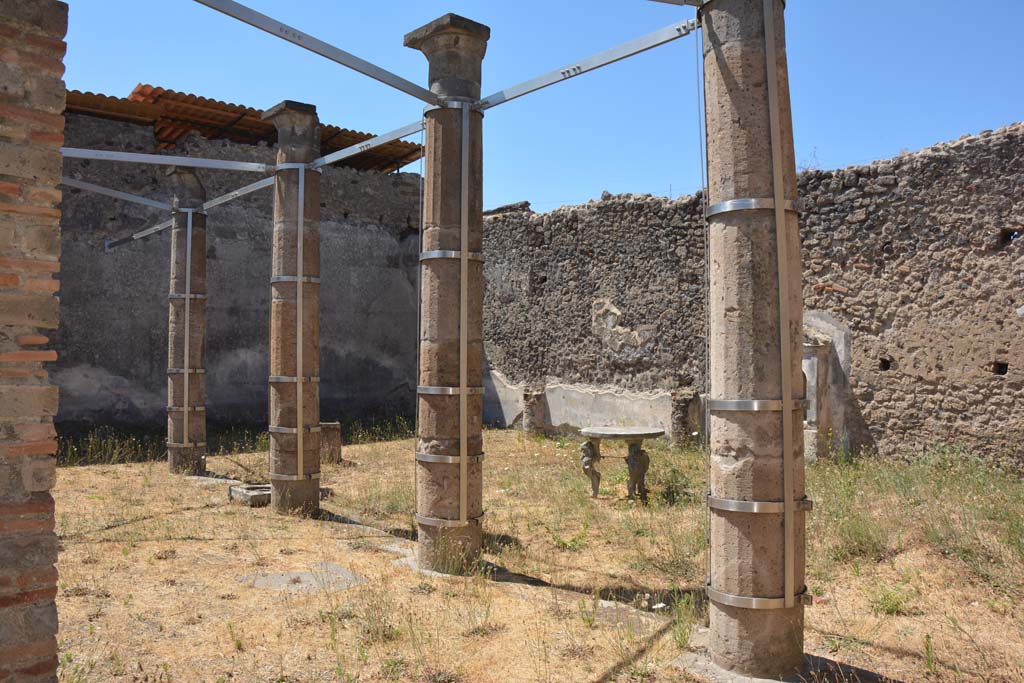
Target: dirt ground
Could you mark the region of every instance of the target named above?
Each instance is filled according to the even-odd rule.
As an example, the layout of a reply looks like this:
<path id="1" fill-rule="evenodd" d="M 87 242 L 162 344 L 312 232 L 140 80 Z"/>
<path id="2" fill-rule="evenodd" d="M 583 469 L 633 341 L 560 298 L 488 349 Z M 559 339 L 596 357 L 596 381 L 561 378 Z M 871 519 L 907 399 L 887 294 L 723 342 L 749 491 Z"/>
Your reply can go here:
<path id="1" fill-rule="evenodd" d="M 591 500 L 574 441 L 528 437 L 511 430 L 485 433 L 486 566 L 470 577 L 425 576 L 410 567 L 413 445 L 411 439 L 345 447 L 347 465 L 325 463 L 322 484 L 330 490 L 321 520 L 286 517 L 228 502 L 223 481 L 172 477 L 162 462 L 60 468 L 55 492 L 60 540 L 61 681 L 412 681 L 430 683 L 533 681 L 689 681 L 674 665 L 703 618 L 700 595 L 705 559 L 702 454 L 652 446 L 651 501 L 645 506 L 625 500 L 625 464 L 606 459 L 600 498 Z M 808 482 L 817 505 L 809 532 L 809 588 L 830 601 L 807 610 L 807 651 L 903 681 L 1024 681 L 1024 540 L 1024 485 L 1016 475 L 920 466 L 843 467 L 824 464 L 809 467 Z M 209 457 L 211 473 L 265 481 L 265 453 Z M 934 490 L 949 483 L 941 505 Z M 958 513 L 968 504 L 977 514 Z"/>

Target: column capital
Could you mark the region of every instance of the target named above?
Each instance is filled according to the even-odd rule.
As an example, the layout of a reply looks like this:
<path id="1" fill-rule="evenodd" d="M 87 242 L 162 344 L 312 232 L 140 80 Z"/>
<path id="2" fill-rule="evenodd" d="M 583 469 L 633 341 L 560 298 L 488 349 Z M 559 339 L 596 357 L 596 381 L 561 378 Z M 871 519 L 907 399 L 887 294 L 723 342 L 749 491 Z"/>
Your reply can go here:
<path id="1" fill-rule="evenodd" d="M 308 162 L 314 160 L 319 153 L 320 144 L 319 133 L 319 121 L 315 105 L 289 100 L 285 100 L 262 113 L 262 120 L 273 122 L 278 134 L 278 163 Z"/>
<path id="2" fill-rule="evenodd" d="M 461 97 L 479 100 L 481 92 L 481 65 L 490 35 L 489 27 L 461 16 L 449 13 L 407 34 L 404 39 L 404 46 L 422 51 L 427 58 L 429 65 L 429 82 L 431 91 L 442 97 Z"/>
<path id="3" fill-rule="evenodd" d="M 170 178 L 173 194 L 172 205 L 176 208 L 201 208 L 207 197 L 205 189 L 193 169 L 185 167 L 171 166 L 166 169 L 166 176 Z"/>

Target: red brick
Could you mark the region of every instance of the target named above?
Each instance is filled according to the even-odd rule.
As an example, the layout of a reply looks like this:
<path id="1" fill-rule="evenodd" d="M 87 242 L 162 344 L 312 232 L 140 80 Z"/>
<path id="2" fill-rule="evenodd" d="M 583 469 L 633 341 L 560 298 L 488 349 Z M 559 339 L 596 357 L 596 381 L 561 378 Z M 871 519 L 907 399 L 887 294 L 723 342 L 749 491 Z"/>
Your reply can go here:
<path id="1" fill-rule="evenodd" d="M 12 47 L 0 49 L 0 57 L 4 62 L 17 64 L 27 68 L 35 73 L 44 73 L 58 76 L 62 76 L 64 72 L 64 66 L 62 60 L 49 56 L 35 53 Z"/>
<path id="2" fill-rule="evenodd" d="M 55 505 L 51 496 L 41 496 L 23 503 L 0 504 L 0 517 L 20 515 L 52 513 L 55 509 Z"/>
<path id="3" fill-rule="evenodd" d="M 14 518 L 6 518 L 0 515 L 0 532 L 5 534 L 16 533 L 51 531 L 54 529 L 54 518 L 52 514 L 44 517 Z M 3 598 L 0 598 L 0 608 L 5 606 Z M 34 600 L 26 600 L 26 602 L 31 602 Z"/>
<path id="4" fill-rule="evenodd" d="M 61 147 L 64 143 L 65 137 L 63 132 L 53 132 L 33 131 L 29 133 L 29 140 L 36 143 L 49 145 L 55 147 Z"/>
<path id="5" fill-rule="evenodd" d="M 54 655 L 46 658 L 32 665 L 17 669 L 15 673 L 22 676 L 37 676 L 56 671 L 58 664 L 58 658 Z"/>
<path id="6" fill-rule="evenodd" d="M 50 37 L 32 34 L 26 34 L 24 37 L 24 44 L 38 49 L 41 51 L 50 53 L 53 57 L 63 57 L 66 52 L 67 46 L 66 42 L 62 40 Z"/>
<path id="7" fill-rule="evenodd" d="M 29 591 L 25 591 L 11 595 L 0 596 L 0 608 L 16 605 L 36 602 L 48 599 L 55 599 L 57 590 L 54 586 Z"/>
<path id="8" fill-rule="evenodd" d="M 25 291 L 35 293 L 56 293 L 60 288 L 60 281 L 53 279 L 28 279 L 25 283 Z"/>
<path id="9" fill-rule="evenodd" d="M 20 457 L 38 455 L 51 455 L 57 453 L 57 444 L 55 440 L 46 440 L 33 442 L 10 445 L 0 445 L 0 455 L 7 457 Z"/>
<path id="10" fill-rule="evenodd" d="M 46 345 L 50 341 L 47 336 L 36 334 L 23 334 L 17 336 L 16 339 L 17 344 L 23 347 L 28 346 Z"/>
<path id="11" fill-rule="evenodd" d="M 17 198 L 21 196 L 21 185 L 14 183 L 0 181 L 0 194 L 6 195 L 12 197 Z"/>
<path id="12" fill-rule="evenodd" d="M 19 573 L 0 575 L 0 594 L 51 587 L 57 583 L 58 573 L 56 567 L 46 566 Z"/>
<path id="13" fill-rule="evenodd" d="M 9 273 L 7 274 L 0 274 L 0 287 L 16 287 L 20 285 L 20 276 L 17 274 Z"/>
<path id="14" fill-rule="evenodd" d="M 62 115 L 43 112 L 37 110 L 9 104 L 0 103 L 0 117 L 17 121 L 22 121 L 37 125 L 47 129 L 63 130 L 64 124 L 64 119 Z"/>
<path id="15" fill-rule="evenodd" d="M 0 269 L 11 270 L 35 271 L 57 273 L 60 269 L 60 265 L 59 261 L 46 261 L 31 259 L 20 259 L 0 257 Z"/>
<path id="16" fill-rule="evenodd" d="M 54 361 L 58 358 L 56 351 L 50 350 L 40 350 L 38 351 L 16 351 L 0 353 L 0 362 L 45 362 Z"/>
<path id="17" fill-rule="evenodd" d="M 0 203 L 0 212 L 37 216 L 44 216 L 60 218 L 61 214 L 61 210 L 50 207 L 41 207 L 23 204 Z"/>
<path id="18" fill-rule="evenodd" d="M 27 378 L 31 377 L 35 374 L 32 369 L 24 368 L 8 368 L 0 367 L 0 378 Z"/>
<path id="19" fill-rule="evenodd" d="M 5 648 L 0 648 L 0 662 L 7 664 L 34 661 L 44 657 L 55 655 L 57 651 L 57 642 L 55 637 L 50 639 L 43 639 L 29 643 L 24 643 Z"/>

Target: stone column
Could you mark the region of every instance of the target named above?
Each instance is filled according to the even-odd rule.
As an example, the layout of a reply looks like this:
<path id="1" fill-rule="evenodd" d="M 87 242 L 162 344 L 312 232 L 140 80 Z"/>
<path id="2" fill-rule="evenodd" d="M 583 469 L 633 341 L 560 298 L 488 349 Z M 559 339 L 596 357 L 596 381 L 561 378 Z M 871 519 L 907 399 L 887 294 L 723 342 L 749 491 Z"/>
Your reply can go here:
<path id="1" fill-rule="evenodd" d="M 417 464 L 417 492 L 418 560 L 423 567 L 446 572 L 459 572 L 478 558 L 481 550 L 482 482 L 482 325 L 484 280 L 482 260 L 468 258 L 482 251 L 482 112 L 468 113 L 468 165 L 463 166 L 463 109 L 443 107 L 426 112 L 426 161 L 424 185 L 424 253 L 469 251 L 466 259 L 450 254 L 438 254 L 421 262 L 421 279 Z M 423 51 L 428 60 L 430 89 L 450 104 L 479 100 L 481 66 L 490 32 L 488 27 L 450 13 L 405 36 L 405 46 Z M 463 235 L 462 195 L 464 178 L 468 183 L 468 228 Z M 460 416 L 465 417 L 465 442 L 460 437 Z M 471 390 L 459 396 L 460 379 Z M 461 477 L 464 473 L 466 492 L 462 502 Z M 459 363 L 462 350 L 466 353 L 466 365 Z M 466 335 L 460 339 L 463 319 Z M 464 271 L 466 287 L 460 287 Z"/>
<path id="2" fill-rule="evenodd" d="M 294 167 L 277 170 L 275 187 L 271 291 L 270 388 L 270 477 L 272 489 L 271 505 L 276 512 L 311 514 L 319 509 L 320 450 L 319 380 L 320 246 L 320 173 Z M 319 123 L 314 105 L 285 101 L 264 113 L 263 118 L 273 122 L 278 132 L 277 164 L 309 163 L 319 155 Z M 300 240 L 300 206 L 302 219 Z"/>
<path id="3" fill-rule="evenodd" d="M 188 169 L 171 167 L 167 174 L 173 185 L 175 210 L 171 235 L 170 287 L 169 291 L 167 408 L 168 412 L 168 462 L 171 473 L 199 475 L 205 473 L 206 437 L 205 391 L 206 301 L 206 217 L 201 208 L 206 199 L 206 193 L 194 172 Z"/>
<path id="4" fill-rule="evenodd" d="M 795 212 L 786 210 L 784 255 L 788 308 L 789 363 L 783 369 L 780 339 L 780 289 L 774 204 L 772 134 L 767 79 L 777 79 L 778 123 L 784 198 L 796 201 L 797 195 L 782 0 L 772 0 L 776 63 L 767 69 L 764 0 L 711 0 L 702 7 L 708 145 L 710 222 L 710 400 L 775 400 L 776 404 L 755 410 L 713 407 L 710 412 L 711 496 L 718 499 L 776 502 L 784 501 L 783 416 L 778 403 L 783 391 L 783 372 L 788 373 L 793 397 L 801 397 L 802 296 L 798 221 Z M 710 651 L 714 664 L 744 676 L 776 678 L 798 672 L 803 666 L 803 608 L 798 597 L 793 607 L 779 607 L 779 601 L 738 607 L 712 592 L 745 597 L 777 599 L 784 598 L 784 516 L 775 505 L 772 512 L 732 512 L 712 509 L 710 532 Z M 792 491 L 795 501 L 804 497 L 802 410 L 793 409 Z M 804 589 L 804 512 L 793 512 L 794 593 Z M 714 213 L 715 204 L 734 199 L 763 200 L 753 209 Z"/>

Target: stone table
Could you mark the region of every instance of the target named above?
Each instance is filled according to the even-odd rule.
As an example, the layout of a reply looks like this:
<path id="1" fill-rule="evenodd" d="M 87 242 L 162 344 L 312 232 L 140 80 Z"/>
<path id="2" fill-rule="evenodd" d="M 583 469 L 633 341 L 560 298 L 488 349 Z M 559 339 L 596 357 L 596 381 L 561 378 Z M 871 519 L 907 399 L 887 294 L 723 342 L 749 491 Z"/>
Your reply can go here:
<path id="1" fill-rule="evenodd" d="M 647 497 L 645 478 L 649 465 L 649 456 L 642 446 L 643 440 L 662 436 L 666 433 L 662 428 L 635 426 L 628 427 L 612 426 L 600 426 L 581 429 L 581 434 L 588 439 L 580 446 L 582 470 L 591 480 L 593 498 L 598 495 L 601 473 L 595 468 L 601 458 L 600 447 L 601 440 L 622 440 L 628 444 L 628 454 L 625 459 L 629 472 L 629 479 L 627 487 L 629 500 L 633 500 L 638 496 L 645 501 Z"/>

